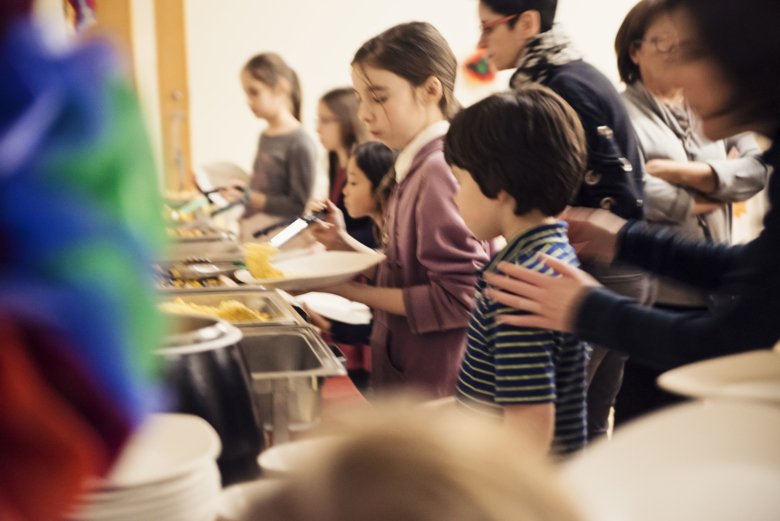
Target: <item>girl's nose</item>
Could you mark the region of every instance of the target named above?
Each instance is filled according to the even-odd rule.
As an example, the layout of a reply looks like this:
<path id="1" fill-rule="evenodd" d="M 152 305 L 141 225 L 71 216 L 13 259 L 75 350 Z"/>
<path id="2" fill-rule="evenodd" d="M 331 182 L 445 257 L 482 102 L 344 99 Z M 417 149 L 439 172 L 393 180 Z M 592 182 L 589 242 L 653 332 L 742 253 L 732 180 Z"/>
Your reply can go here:
<path id="1" fill-rule="evenodd" d="M 365 123 L 370 122 L 371 118 L 370 111 L 366 103 L 358 103 L 358 110 L 357 115 L 360 120 Z"/>

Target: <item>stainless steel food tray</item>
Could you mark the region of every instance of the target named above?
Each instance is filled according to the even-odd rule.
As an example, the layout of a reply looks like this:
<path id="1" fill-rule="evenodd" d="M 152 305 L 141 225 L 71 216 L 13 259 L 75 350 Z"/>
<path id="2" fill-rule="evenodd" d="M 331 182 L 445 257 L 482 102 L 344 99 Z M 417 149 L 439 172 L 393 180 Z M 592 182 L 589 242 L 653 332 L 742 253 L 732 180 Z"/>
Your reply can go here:
<path id="1" fill-rule="evenodd" d="M 177 298 L 181 298 L 184 302 L 200 305 L 217 306 L 224 300 L 236 300 L 253 310 L 270 315 L 269 319 L 262 321 L 237 321 L 232 323 L 240 328 L 251 327 L 268 327 L 284 325 L 291 325 L 306 326 L 307 324 L 303 317 L 275 290 L 267 290 L 254 287 L 246 289 L 226 288 L 180 289 L 167 289 L 160 292 L 162 302 L 173 301 Z"/>
<path id="2" fill-rule="evenodd" d="M 305 326 L 281 326 L 277 327 L 266 327 L 242 328 L 244 336 L 239 345 L 252 379 L 254 404 L 258 418 L 267 430 L 273 429 L 274 443 L 288 441 L 291 425 L 306 426 L 318 421 L 321 409 L 321 396 L 323 380 L 327 377 L 346 375 L 346 370 L 335 354 L 312 327 Z"/>
<path id="3" fill-rule="evenodd" d="M 212 241 L 236 241 L 236 235 L 229 231 L 219 229 L 208 224 L 192 222 L 178 226 L 169 224 L 166 228 L 166 234 L 169 241 L 176 243 L 182 243 Z"/>
<path id="4" fill-rule="evenodd" d="M 163 261 L 173 262 L 178 261 L 182 261 L 193 258 L 207 259 L 214 262 L 223 261 L 244 260 L 244 253 L 240 244 L 235 240 L 223 238 L 219 239 L 204 240 L 199 237 L 197 240 L 169 242 L 166 249 L 163 254 Z"/>

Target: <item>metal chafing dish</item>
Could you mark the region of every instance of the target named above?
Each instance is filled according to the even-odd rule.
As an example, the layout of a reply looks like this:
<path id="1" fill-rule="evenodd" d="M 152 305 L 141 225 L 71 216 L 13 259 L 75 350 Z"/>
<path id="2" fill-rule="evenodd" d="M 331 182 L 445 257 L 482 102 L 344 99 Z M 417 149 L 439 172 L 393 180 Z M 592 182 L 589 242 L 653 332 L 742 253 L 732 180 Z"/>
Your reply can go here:
<path id="1" fill-rule="evenodd" d="M 225 238 L 204 239 L 198 238 L 197 240 L 179 241 L 174 241 L 169 243 L 163 256 L 163 261 L 181 261 L 194 258 L 207 259 L 211 262 L 244 260 L 244 253 L 242 247 L 235 239 Z"/>
<path id="2" fill-rule="evenodd" d="M 324 377 L 347 375 L 344 365 L 313 328 L 306 326 L 279 326 L 242 328 L 244 336 L 239 346 L 252 379 L 254 404 L 257 415 L 265 430 L 272 430 L 274 443 L 288 441 L 291 428 L 308 426 L 318 421 L 321 409 L 321 394 Z"/>
<path id="3" fill-rule="evenodd" d="M 161 292 L 175 291 L 198 291 L 206 289 L 222 289 L 239 286 L 238 282 L 232 280 L 232 274 L 243 267 L 243 259 L 220 261 L 203 261 L 196 259 L 189 260 L 177 260 L 162 261 L 154 263 L 154 271 L 156 279 L 156 285 Z"/>
<path id="4" fill-rule="evenodd" d="M 225 241 L 236 241 L 236 236 L 231 232 L 217 228 L 207 223 L 201 222 L 192 222 L 181 225 L 173 226 L 170 225 L 166 227 L 167 236 L 171 242 L 184 242 Z"/>
<path id="5" fill-rule="evenodd" d="M 277 290 L 268 290 L 255 287 L 245 289 L 217 288 L 199 289 L 169 289 L 161 292 L 161 302 L 170 302 L 180 298 L 186 303 L 218 307 L 222 301 L 233 300 L 240 302 L 250 309 L 268 315 L 268 319 L 260 321 L 234 321 L 233 324 L 240 327 L 266 327 L 284 325 L 307 325 L 305 320 Z"/>
<path id="6" fill-rule="evenodd" d="M 166 385 L 168 406 L 174 411 L 198 415 L 207 420 L 219 434 L 222 441 L 222 450 L 218 461 L 224 484 L 256 477 L 258 472 L 256 461 L 257 453 L 263 449 L 262 427 L 255 415 L 252 400 L 251 380 L 239 344 L 243 335 L 240 329 L 224 321 L 202 316 L 184 315 L 168 315 L 170 328 L 163 345 L 155 352 L 161 359 L 162 377 Z"/>

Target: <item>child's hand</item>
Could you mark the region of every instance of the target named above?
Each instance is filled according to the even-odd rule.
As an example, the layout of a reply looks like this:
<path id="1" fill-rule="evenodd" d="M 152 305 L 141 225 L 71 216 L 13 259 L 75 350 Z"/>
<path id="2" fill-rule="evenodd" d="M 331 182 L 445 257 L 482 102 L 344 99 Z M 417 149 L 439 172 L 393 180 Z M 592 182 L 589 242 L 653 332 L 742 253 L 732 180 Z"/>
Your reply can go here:
<path id="1" fill-rule="evenodd" d="M 342 213 L 331 201 L 326 201 L 322 204 L 326 211 L 325 215 L 310 226 L 310 230 L 316 240 L 324 245 L 329 250 L 341 250 L 348 249 L 344 236 L 346 233 L 346 227 Z"/>
<path id="2" fill-rule="evenodd" d="M 237 188 L 238 187 L 229 186 L 231 187 L 223 187 L 219 189 L 219 193 L 227 202 L 231 203 L 239 201 L 244 198 L 245 191 Z"/>
<path id="3" fill-rule="evenodd" d="M 331 328 L 331 322 L 327 319 L 321 315 L 315 312 L 308 306 L 304 303 L 302 306 L 303 310 L 308 314 L 311 324 L 320 329 L 321 331 L 330 332 Z"/>
<path id="4" fill-rule="evenodd" d="M 340 230 L 346 230 L 346 227 L 342 211 L 331 201 L 327 200 L 322 202 L 319 211 L 325 211 L 325 215 L 319 220 L 322 222 L 331 225 Z"/>

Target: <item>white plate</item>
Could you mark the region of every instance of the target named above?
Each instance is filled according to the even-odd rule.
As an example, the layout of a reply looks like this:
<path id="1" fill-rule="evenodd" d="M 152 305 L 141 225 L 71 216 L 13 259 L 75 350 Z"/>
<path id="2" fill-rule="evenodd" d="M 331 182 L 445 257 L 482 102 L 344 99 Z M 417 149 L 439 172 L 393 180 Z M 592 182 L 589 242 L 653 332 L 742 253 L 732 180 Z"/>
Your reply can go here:
<path id="1" fill-rule="evenodd" d="M 254 279 L 247 270 L 238 270 L 234 276 L 243 283 L 254 285 L 260 285 L 295 291 L 302 291 L 322 288 L 348 281 L 361 272 L 380 263 L 385 259 L 384 255 L 377 253 L 343 252 L 339 251 L 325 251 L 291 257 L 284 257 L 278 260 L 271 259 L 272 265 L 283 272 L 285 276 L 279 278 L 263 279 Z"/>
<path id="2" fill-rule="evenodd" d="M 767 402 L 780 404 L 780 352 L 766 349 L 721 357 L 686 365 L 664 373 L 658 379 L 659 386 L 665 389 L 682 395 L 701 398 L 727 398 Z"/>
<path id="3" fill-rule="evenodd" d="M 284 482 L 281 480 L 265 479 L 233 485 L 222 490 L 219 500 L 218 513 L 218 521 L 242 521 L 247 520 L 253 506 L 276 493 Z"/>
<path id="4" fill-rule="evenodd" d="M 740 519 L 755 521 L 776 521 L 780 508 L 780 408 L 764 404 L 744 402 L 705 402 L 697 401 L 666 409 L 647 416 L 616 430 L 612 440 L 599 441 L 562 465 L 562 479 L 587 521 L 722 521 Z"/>
<path id="5" fill-rule="evenodd" d="M 221 450 L 221 443 L 218 435 L 208 422 L 194 415 L 168 413 L 152 414 L 133 436 L 123 450 L 117 462 L 107 478 L 95 484 L 102 489 L 123 488 L 147 485 L 192 472 L 216 459 Z"/>
<path id="6" fill-rule="evenodd" d="M 307 439 L 276 445 L 262 452 L 258 458 L 258 463 L 266 476 L 283 476 L 296 469 L 301 468 L 313 457 L 319 453 L 331 447 L 338 441 L 338 437 L 329 436 Z"/>
<path id="7" fill-rule="evenodd" d="M 221 489 L 220 476 L 216 463 L 212 462 L 209 466 L 205 466 L 197 471 L 159 484 L 125 489 L 120 489 L 122 493 L 93 494 L 76 506 L 75 511 L 65 518 L 83 521 L 136 521 L 142 519 L 153 519 L 157 521 L 182 520 L 196 519 L 196 515 L 212 511 L 212 520 L 215 515 Z"/>
<path id="8" fill-rule="evenodd" d="M 294 297 L 299 304 L 305 304 L 313 311 L 328 319 L 356 325 L 361 324 L 367 324 L 371 322 L 372 315 L 369 307 L 364 304 L 352 301 L 340 296 L 328 293 L 314 292 L 310 292 Z"/>

